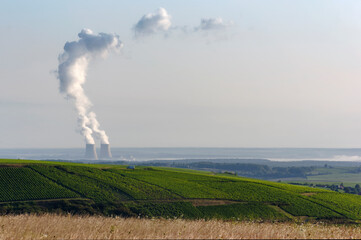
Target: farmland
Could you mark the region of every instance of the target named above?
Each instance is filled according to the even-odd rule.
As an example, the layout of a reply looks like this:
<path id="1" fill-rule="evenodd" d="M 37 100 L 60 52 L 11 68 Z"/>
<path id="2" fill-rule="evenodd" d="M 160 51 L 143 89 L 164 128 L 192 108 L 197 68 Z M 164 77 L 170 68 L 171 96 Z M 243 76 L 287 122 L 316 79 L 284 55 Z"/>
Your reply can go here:
<path id="1" fill-rule="evenodd" d="M 46 178 L 39 175 L 35 173 L 30 169 L 21 167 L 22 168 L 9 167 L 11 168 L 0 168 L 0 201 L 4 202 L 9 201 L 40 199 L 65 198 L 75 198 L 80 196 L 77 193 L 62 187 L 56 183 L 48 181 Z"/>
<path id="2" fill-rule="evenodd" d="M 198 219 L 217 219 L 287 221 L 298 221 L 302 219 L 315 220 L 321 219 L 329 221 L 345 222 L 361 220 L 361 196 L 346 194 L 315 188 L 306 187 L 233 176 L 217 175 L 207 172 L 169 168 L 145 167 L 138 167 L 134 170 L 118 165 L 97 165 L 17 160 L 0 160 L 0 213 L 27 213 L 38 212 L 75 213 L 97 215 L 154 218 L 152 217 Z"/>

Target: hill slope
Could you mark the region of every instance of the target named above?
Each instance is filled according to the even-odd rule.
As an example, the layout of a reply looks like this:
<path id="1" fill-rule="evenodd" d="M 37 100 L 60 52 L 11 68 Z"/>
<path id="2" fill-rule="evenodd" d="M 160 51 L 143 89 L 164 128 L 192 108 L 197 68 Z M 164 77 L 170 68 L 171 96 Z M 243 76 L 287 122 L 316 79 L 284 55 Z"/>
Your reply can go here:
<path id="1" fill-rule="evenodd" d="M 134 170 L 127 169 L 123 166 L 75 164 L 65 163 L 16 160 L 0 160 L 0 213 L 41 212 L 48 211 L 130 216 L 202 218 L 241 219 L 283 220 L 296 219 L 325 219 L 342 221 L 349 220 L 357 221 L 361 219 L 361 196 L 345 194 L 319 189 L 271 182 L 246 178 L 214 175 L 206 172 L 167 168 L 138 168 Z"/>

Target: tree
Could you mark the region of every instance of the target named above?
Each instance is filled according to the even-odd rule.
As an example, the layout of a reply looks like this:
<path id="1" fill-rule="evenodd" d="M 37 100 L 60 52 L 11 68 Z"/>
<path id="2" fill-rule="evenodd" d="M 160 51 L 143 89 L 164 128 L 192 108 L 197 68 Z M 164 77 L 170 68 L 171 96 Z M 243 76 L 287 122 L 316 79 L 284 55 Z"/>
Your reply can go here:
<path id="1" fill-rule="evenodd" d="M 359 184 L 356 184 L 355 187 L 355 193 L 358 194 L 361 192 L 361 188 Z"/>

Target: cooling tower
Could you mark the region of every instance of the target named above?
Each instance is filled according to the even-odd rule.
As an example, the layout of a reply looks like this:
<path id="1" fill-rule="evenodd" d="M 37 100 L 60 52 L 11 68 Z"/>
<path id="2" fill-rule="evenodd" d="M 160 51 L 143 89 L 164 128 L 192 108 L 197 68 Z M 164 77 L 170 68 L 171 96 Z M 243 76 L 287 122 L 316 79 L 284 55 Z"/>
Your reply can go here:
<path id="1" fill-rule="evenodd" d="M 96 151 L 95 144 L 86 144 L 85 158 L 90 159 L 96 160 L 98 159 Z"/>
<path id="2" fill-rule="evenodd" d="M 101 144 L 100 155 L 100 159 L 107 159 L 112 158 L 111 151 L 110 153 L 110 148 L 109 144 Z"/>

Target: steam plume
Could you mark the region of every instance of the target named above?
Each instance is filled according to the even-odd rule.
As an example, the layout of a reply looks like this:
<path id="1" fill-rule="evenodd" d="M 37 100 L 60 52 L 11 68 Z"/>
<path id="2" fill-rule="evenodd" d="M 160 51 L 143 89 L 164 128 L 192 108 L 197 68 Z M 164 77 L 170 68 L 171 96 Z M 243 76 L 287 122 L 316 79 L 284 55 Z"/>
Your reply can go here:
<path id="1" fill-rule="evenodd" d="M 60 82 L 60 93 L 64 94 L 66 98 L 73 99 L 75 103 L 75 108 L 78 114 L 78 123 L 81 133 L 84 137 L 87 144 L 94 144 L 94 140 L 92 135 L 93 131 L 100 138 L 103 143 L 109 143 L 108 138 L 104 131 L 99 129 L 99 122 L 97 121 L 95 113 L 89 111 L 92 104 L 84 92 L 83 85 L 86 81 L 86 74 L 89 62 L 93 58 L 99 56 L 105 57 L 109 52 L 118 50 L 123 46 L 118 35 L 103 33 L 95 34 L 89 29 L 83 29 L 78 35 L 80 39 L 78 41 L 66 42 L 63 53 L 59 57 L 58 76 L 57 76 Z"/>
<path id="2" fill-rule="evenodd" d="M 101 130 L 99 129 L 100 125 L 96 118 L 96 114 L 94 112 L 90 112 L 88 115 L 90 122 L 89 127 L 90 125 L 90 127 L 98 138 L 100 139 L 102 144 L 109 144 L 109 139 L 104 130 Z"/>
<path id="3" fill-rule="evenodd" d="M 154 13 L 149 13 L 143 16 L 137 23 L 134 27 L 134 30 L 137 35 L 148 35 L 156 33 L 161 32 L 167 31 L 170 28 L 171 24 L 171 20 L 170 22 L 171 17 L 164 8 L 160 8 Z"/>

